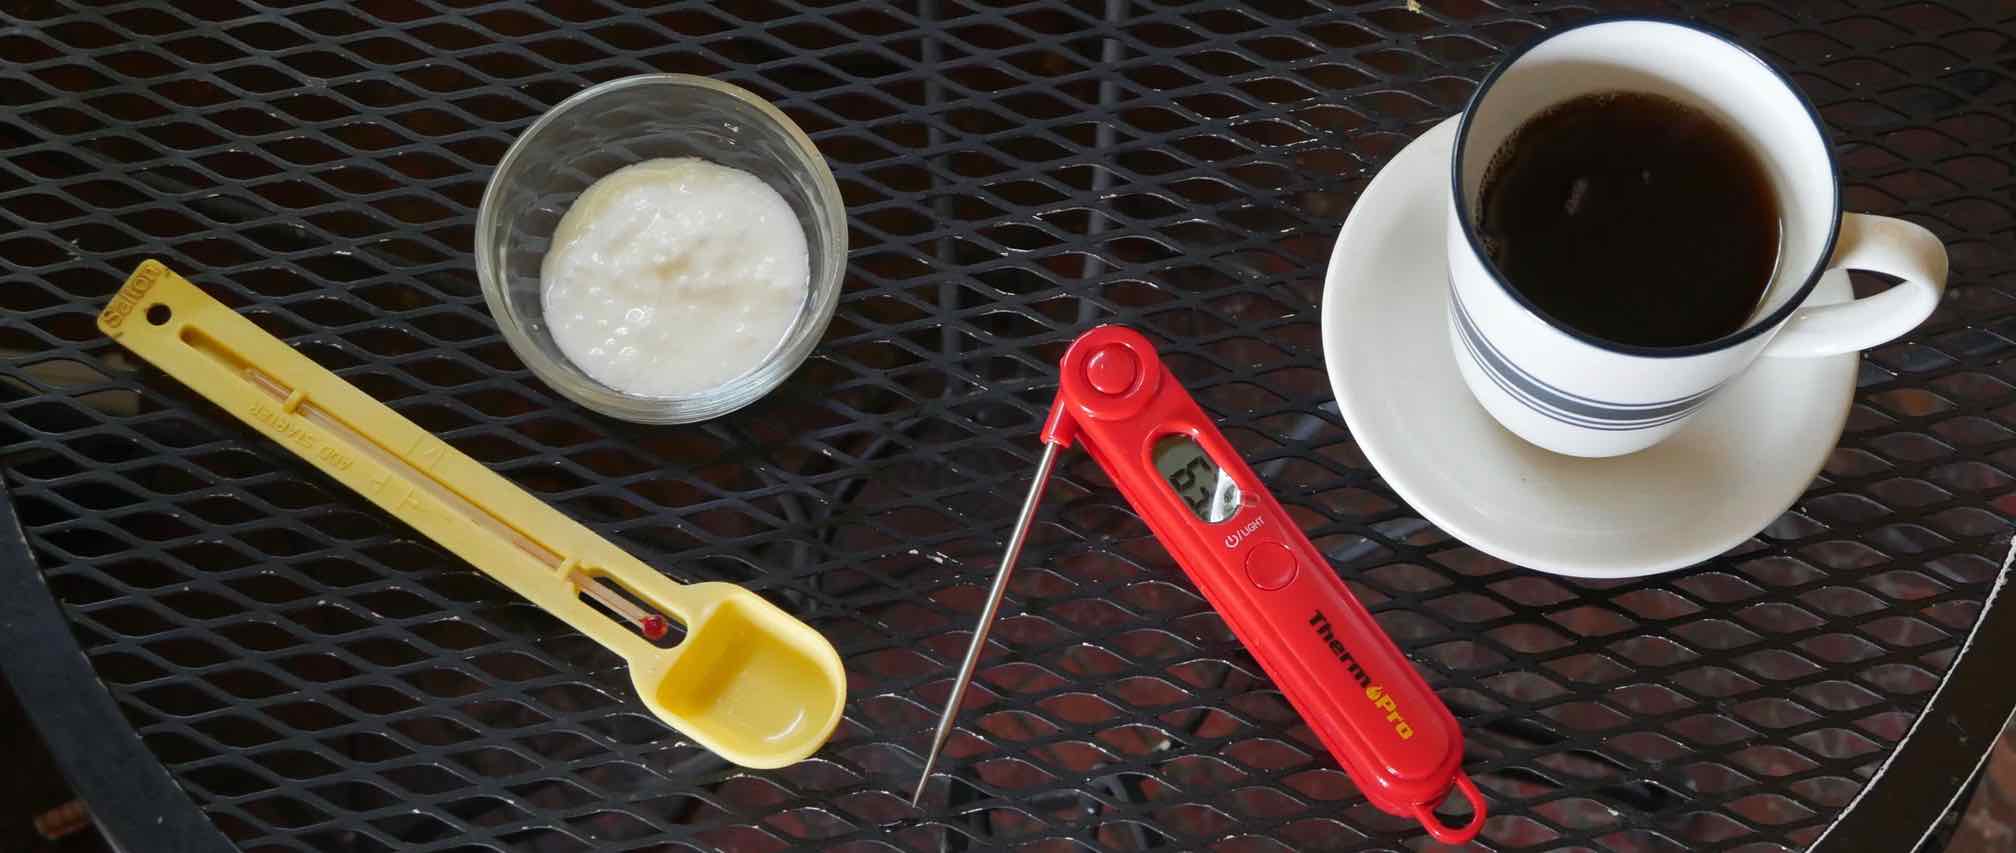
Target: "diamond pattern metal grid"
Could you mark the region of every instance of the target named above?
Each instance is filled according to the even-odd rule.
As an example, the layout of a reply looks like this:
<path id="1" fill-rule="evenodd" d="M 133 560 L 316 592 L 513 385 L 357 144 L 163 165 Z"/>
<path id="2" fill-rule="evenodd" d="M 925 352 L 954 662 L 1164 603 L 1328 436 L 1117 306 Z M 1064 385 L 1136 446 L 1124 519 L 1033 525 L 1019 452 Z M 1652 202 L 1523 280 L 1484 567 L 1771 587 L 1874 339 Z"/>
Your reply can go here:
<path id="1" fill-rule="evenodd" d="M 1616 9 L 1682 15 L 1732 33 L 1791 72 L 1835 131 L 1850 208 L 1914 219 L 1950 242 L 1954 287 L 1922 332 L 1870 354 L 1844 442 L 1804 501 L 1750 542 L 1699 569 L 1633 583 L 1580 583 L 1527 572 L 1473 552 L 1418 518 L 1372 472 L 1328 401 L 1316 315 L 1325 251 L 1376 167 L 1461 101 L 1502 50 L 1594 12 L 1587 4 L 1430 0 L 1325 6 L 1282 0 L 1246 4 L 905 2 L 663 4 L 590 0 L 535 5 L 432 0 L 256 5 L 14 3 L 0 15 L 0 412 L 0 463 L 39 558 L 95 668 L 153 752 L 219 827 L 246 850 L 1127 849 L 1316 850 L 1418 845 L 1418 833 L 1365 804 L 1089 461 L 1073 461 L 1054 486 L 947 765 L 925 822 L 902 802 L 1032 460 L 1060 349 L 1090 321 L 1142 326 L 1466 723 L 1470 769 L 1496 805 L 1485 848 L 1782 850 L 1815 838 L 1905 732 L 1974 620 L 2016 511 L 2016 258 L 2012 258 L 2016 16 L 1992 3 L 1633 4 Z M 700 427 L 643 429 L 582 413 L 532 378 L 496 335 L 478 297 L 469 251 L 475 206 L 492 163 L 538 112 L 589 83 L 652 70 L 711 74 L 775 99 L 830 158 L 850 208 L 853 248 L 846 293 L 823 347 L 782 390 L 750 410 Z M 731 769 L 657 725 L 632 698 L 616 661 L 97 337 L 91 317 L 137 261 L 157 256 L 405 414 L 684 580 L 734 579 L 816 623 L 843 651 L 852 681 L 847 720 L 817 759 L 772 772 Z"/>

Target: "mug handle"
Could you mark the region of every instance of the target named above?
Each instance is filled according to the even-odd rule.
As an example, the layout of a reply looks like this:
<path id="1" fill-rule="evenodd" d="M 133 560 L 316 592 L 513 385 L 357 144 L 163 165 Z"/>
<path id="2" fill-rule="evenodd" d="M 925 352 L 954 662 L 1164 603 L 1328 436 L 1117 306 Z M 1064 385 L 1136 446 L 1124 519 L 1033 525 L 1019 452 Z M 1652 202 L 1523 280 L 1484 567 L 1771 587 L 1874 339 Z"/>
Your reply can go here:
<path id="1" fill-rule="evenodd" d="M 1859 269 L 1887 274 L 1903 280 L 1881 293 L 1843 303 L 1820 306 L 1804 306 L 1795 312 L 1764 350 L 1762 355 L 1780 357 L 1819 357 L 1861 351 L 1903 336 L 1928 318 L 1941 299 L 1947 279 L 1948 259 L 1943 243 L 1930 231 L 1913 223 L 1889 217 L 1847 213 L 1842 218 L 1830 269 Z"/>

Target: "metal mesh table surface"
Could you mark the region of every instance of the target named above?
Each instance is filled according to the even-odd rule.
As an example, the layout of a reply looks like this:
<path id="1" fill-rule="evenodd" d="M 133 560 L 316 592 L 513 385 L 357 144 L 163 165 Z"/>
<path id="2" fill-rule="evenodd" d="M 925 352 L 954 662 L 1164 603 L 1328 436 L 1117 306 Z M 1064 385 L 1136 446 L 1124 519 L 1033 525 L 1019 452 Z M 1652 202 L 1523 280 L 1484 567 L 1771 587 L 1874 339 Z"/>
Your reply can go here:
<path id="1" fill-rule="evenodd" d="M 1805 499 L 1748 543 L 1696 569 L 1628 583 L 1582 583 L 1522 570 L 1469 549 L 1419 518 L 1370 469 L 1329 400 L 1316 312 L 1327 249 L 1361 189 L 1406 141 L 1461 108 L 1476 79 L 1509 48 L 1598 11 L 1587 4 L 1435 0 L 1326 4 L 732 2 L 715 5 L 579 0 L 531 5 L 438 0 L 256 5 L 231 0 L 196 5 L 9 3 L 0 23 L 0 465 L 34 555 L 90 665 L 151 754 L 219 830 L 244 850 L 1125 849 L 1308 850 L 1421 846 L 1419 831 L 1368 806 L 1090 461 L 1074 454 L 1059 471 L 962 725 L 921 820 L 903 801 L 1030 469 L 1062 346 L 1091 322 L 1141 327 L 1465 723 L 1470 771 L 1494 803 L 1486 849 L 1795 849 L 1818 837 L 1905 734 L 1981 612 L 2016 510 L 2012 181 L 2016 11 L 1995 2 L 1642 3 L 1611 9 L 1683 16 L 1728 33 L 1790 72 L 1833 129 L 1848 208 L 1920 221 L 1949 242 L 1954 272 L 1946 304 L 1917 334 L 1867 354 L 1847 434 Z M 475 208 L 494 161 L 539 112 L 590 83 L 653 70 L 713 75 L 775 100 L 829 158 L 849 208 L 852 250 L 845 294 L 823 345 L 789 383 L 752 408 L 701 426 L 641 428 L 583 413 L 529 375 L 483 310 L 469 253 Z M 98 336 L 92 316 L 140 259 L 156 256 L 379 399 L 682 580 L 730 579 L 761 591 L 832 638 L 850 673 L 847 719 L 817 758 L 777 771 L 732 769 L 668 731 L 641 708 L 616 660 Z"/>

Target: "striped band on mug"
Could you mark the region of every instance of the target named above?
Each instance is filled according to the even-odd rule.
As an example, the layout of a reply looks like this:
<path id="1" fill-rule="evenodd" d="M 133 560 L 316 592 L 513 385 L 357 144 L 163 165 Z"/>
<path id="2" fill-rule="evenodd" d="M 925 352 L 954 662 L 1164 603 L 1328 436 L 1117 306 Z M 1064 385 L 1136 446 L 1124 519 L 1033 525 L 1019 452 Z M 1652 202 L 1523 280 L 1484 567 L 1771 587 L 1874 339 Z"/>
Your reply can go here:
<path id="1" fill-rule="evenodd" d="M 1452 289 L 1453 313 L 1460 339 L 1473 360 L 1497 386 L 1535 412 L 1565 424 L 1607 431 L 1628 431 L 1652 428 L 1683 418 L 1700 407 L 1717 389 L 1711 388 L 1677 399 L 1648 403 L 1616 403 L 1597 400 L 1562 390 L 1530 374 L 1504 356 L 1478 329 L 1458 296 Z"/>

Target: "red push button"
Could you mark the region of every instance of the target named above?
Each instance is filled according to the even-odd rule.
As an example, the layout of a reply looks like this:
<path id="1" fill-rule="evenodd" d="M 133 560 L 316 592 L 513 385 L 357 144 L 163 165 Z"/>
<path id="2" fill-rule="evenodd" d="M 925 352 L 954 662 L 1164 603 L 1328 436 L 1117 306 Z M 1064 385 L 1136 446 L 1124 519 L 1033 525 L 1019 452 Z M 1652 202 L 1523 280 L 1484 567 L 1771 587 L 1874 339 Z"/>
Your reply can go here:
<path id="1" fill-rule="evenodd" d="M 1274 590 L 1285 586 L 1295 578 L 1299 563 L 1291 550 L 1275 542 L 1250 543 L 1244 566 L 1251 582 L 1265 590 Z"/>
<path id="2" fill-rule="evenodd" d="M 1087 360 L 1085 368 L 1086 376 L 1093 388 L 1104 394 L 1117 396 L 1124 393 L 1133 385 L 1138 368 L 1138 358 L 1124 345 L 1113 344 L 1105 347 L 1093 353 Z"/>

